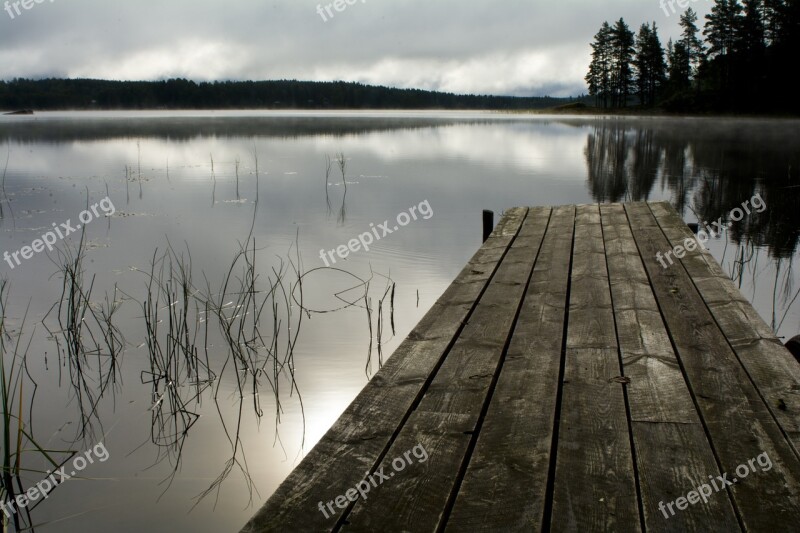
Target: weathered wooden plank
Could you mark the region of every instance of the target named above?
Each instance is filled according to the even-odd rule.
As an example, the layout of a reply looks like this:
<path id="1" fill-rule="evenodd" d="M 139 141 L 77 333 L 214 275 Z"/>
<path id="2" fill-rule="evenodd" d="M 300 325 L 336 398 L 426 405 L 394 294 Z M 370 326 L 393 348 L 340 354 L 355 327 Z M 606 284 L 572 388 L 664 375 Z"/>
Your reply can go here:
<path id="1" fill-rule="evenodd" d="M 507 211 L 488 241 L 480 248 L 454 281 L 403 343 L 325 435 L 242 530 L 247 533 L 284 530 L 287 526 L 296 531 L 320 531 L 332 528 L 343 511 L 337 509 L 337 516 L 327 518 L 318 509 L 318 501 L 326 502 L 342 494 L 362 480 L 366 471 L 372 471 L 387 449 L 392 437 L 420 397 L 431 375 L 467 320 L 518 232 L 528 210 L 520 208 Z"/>
<path id="2" fill-rule="evenodd" d="M 621 383 L 612 379 L 621 373 L 598 206 L 580 206 L 577 210 L 571 279 L 562 404 L 559 423 L 552 512 L 550 527 L 552 531 L 641 531 L 628 418 Z"/>
<path id="3" fill-rule="evenodd" d="M 678 531 L 786 530 L 800 515 L 800 461 L 798 457 L 800 370 L 709 254 L 694 252 L 665 270 L 654 257 L 691 235 L 667 204 L 589 206 L 573 207 L 512 210 L 406 341 L 243 531 L 401 530 L 405 531 L 462 530 L 571 530 Z M 429 460 L 412 464 L 345 509 L 325 518 L 316 505 L 342 495 L 381 466 L 392 473 L 392 460 L 422 443 Z M 773 468 L 752 473 L 734 485 L 666 519 L 659 508 L 718 476 L 737 477 L 736 467 L 766 453 Z M 567 336 L 564 340 L 565 300 L 569 294 Z M 623 375 L 631 380 L 627 386 L 613 379 Z"/>
<path id="4" fill-rule="evenodd" d="M 696 249 L 688 252 L 681 262 L 748 374 L 764 398 L 769 409 L 791 442 L 796 452 L 800 451 L 800 366 L 793 357 L 722 270 L 707 251 Z M 652 203 L 650 207 L 671 246 L 682 245 L 686 240 L 695 238 L 675 211 L 667 203 Z"/>
<path id="5" fill-rule="evenodd" d="M 711 448 L 675 355 L 622 205 L 600 206 L 615 318 L 625 377 L 631 379 L 626 388 L 630 412 L 646 530 L 659 532 L 708 531 L 730 532 L 740 530 L 732 504 L 727 493 L 689 507 L 672 515 L 664 506 L 687 493 L 689 487 L 696 487 L 708 481 L 707 475 L 720 473 Z"/>
<path id="6" fill-rule="evenodd" d="M 447 525 L 447 531 L 537 531 L 544 526 L 546 488 L 550 464 L 562 359 L 562 350 L 567 293 L 575 214 L 574 206 L 555 207 L 534 271 L 490 405 Z"/>
<path id="7" fill-rule="evenodd" d="M 746 529 L 756 531 L 779 530 L 800 515 L 800 462 L 719 328 L 680 262 L 666 268 L 660 266 L 656 253 L 664 254 L 671 246 L 646 204 L 629 204 L 625 207 L 635 239 L 687 382 L 694 398 L 721 471 L 728 474 L 727 480 L 738 479 L 735 468 L 765 453 L 772 466 L 769 470 L 756 472 L 728 487 L 741 522 Z"/>
<path id="8" fill-rule="evenodd" d="M 466 466 L 465 459 L 492 388 L 529 279 L 550 217 L 550 209 L 535 208 L 530 210 L 521 230 L 505 257 L 469 321 L 442 365 L 420 403 L 392 445 L 387 456 L 394 458 L 422 443 L 430 458 L 424 463 L 417 463 L 375 489 L 366 501 L 357 501 L 342 531 L 433 531 L 441 525 L 461 471 Z"/>

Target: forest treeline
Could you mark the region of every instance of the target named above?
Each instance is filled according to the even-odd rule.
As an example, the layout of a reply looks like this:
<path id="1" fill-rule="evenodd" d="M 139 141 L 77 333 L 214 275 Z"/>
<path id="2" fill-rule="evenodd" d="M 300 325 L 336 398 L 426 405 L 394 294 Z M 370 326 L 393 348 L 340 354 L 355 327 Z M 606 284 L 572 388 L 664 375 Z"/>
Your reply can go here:
<path id="1" fill-rule="evenodd" d="M 795 83 L 796 54 L 800 48 L 800 0 L 715 0 L 711 11 L 706 17 L 701 31 L 696 12 L 689 7 L 680 17 L 681 38 L 663 45 L 655 22 L 642 24 L 636 35 L 622 18 L 612 24 L 604 23 L 594 38 L 590 68 L 585 79 L 598 107 L 616 109 L 635 106 L 685 112 L 715 112 L 800 113 Z"/>
<path id="2" fill-rule="evenodd" d="M 373 86 L 349 82 L 269 81 L 238 81 L 196 82 L 184 79 L 172 79 L 161 81 L 110 81 L 86 79 L 16 79 L 9 81 L 0 81 L 0 109 L 29 109 L 42 110 L 65 109 L 295 109 L 489 109 L 510 110 L 546 108 L 576 102 L 571 98 L 489 96 L 455 94 L 414 89 L 401 89 Z"/>

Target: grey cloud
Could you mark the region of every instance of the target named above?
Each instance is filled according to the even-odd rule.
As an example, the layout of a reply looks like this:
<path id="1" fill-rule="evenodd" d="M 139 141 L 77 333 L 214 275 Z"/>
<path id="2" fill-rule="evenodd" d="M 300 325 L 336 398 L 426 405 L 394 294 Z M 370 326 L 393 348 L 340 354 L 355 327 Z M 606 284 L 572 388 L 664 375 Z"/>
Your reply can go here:
<path id="1" fill-rule="evenodd" d="M 677 35 L 677 15 L 666 17 L 657 0 L 616 0 L 600 3 L 583 0 L 548 1 L 534 0 L 360 0 L 324 23 L 316 7 L 329 3 L 310 0 L 242 0 L 235 2 L 200 0 L 145 0 L 129 2 L 90 0 L 46 0 L 12 20 L 0 11 L 0 74 L 1 78 L 59 76 L 128 79 L 159 79 L 178 76 L 197 80 L 290 78 L 307 79 L 341 79 L 396 86 L 496 94 L 576 94 L 585 90 L 582 78 L 589 59 L 588 44 L 602 21 L 624 17 L 635 30 L 645 20 L 659 23 L 665 43 L 669 35 Z M 696 2 L 691 5 L 702 14 L 708 10 L 708 2 Z"/>

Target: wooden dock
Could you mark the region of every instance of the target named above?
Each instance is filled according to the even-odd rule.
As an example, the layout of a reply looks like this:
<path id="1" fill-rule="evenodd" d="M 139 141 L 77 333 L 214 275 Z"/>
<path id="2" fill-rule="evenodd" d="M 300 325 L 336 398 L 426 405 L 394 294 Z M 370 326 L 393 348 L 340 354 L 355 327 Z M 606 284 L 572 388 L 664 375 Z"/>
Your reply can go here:
<path id="1" fill-rule="evenodd" d="M 375 377 L 247 525 L 242 532 L 282 531 L 750 531 L 776 533 L 800 528 L 800 367 L 708 253 L 696 249 L 664 268 L 655 257 L 683 244 L 692 233 L 668 203 L 518 208 L 507 211 L 489 239 Z M 424 462 L 408 451 L 422 446 L 428 456 Z M 365 480 L 370 490 L 362 496 L 352 489 Z"/>

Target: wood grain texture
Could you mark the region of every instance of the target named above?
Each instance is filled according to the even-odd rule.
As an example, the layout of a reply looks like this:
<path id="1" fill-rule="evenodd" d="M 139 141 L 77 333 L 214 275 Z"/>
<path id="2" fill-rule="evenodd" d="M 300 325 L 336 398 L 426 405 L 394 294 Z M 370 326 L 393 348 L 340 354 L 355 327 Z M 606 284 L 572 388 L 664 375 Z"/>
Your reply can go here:
<path id="1" fill-rule="evenodd" d="M 420 396 L 431 375 L 472 310 L 527 215 L 527 209 L 519 208 L 507 212 L 492 234 L 422 320 L 318 443 L 242 530 L 247 533 L 290 530 L 299 531 L 331 531 L 337 517 L 326 518 L 317 508 L 319 501 L 327 502 L 351 488 L 364 478 L 365 472 L 374 470 L 396 431 Z"/>
<path id="2" fill-rule="evenodd" d="M 367 501 L 357 501 L 342 531 L 434 531 L 442 522 L 466 455 L 491 390 L 509 337 L 550 218 L 550 209 L 535 208 L 530 210 L 519 234 L 506 255 L 469 321 L 439 370 L 420 403 L 391 446 L 387 457 L 396 458 L 421 443 L 431 457 L 424 463 L 414 464 L 388 482 L 377 488 Z"/>
<path id="3" fill-rule="evenodd" d="M 563 391 L 558 438 L 552 512 L 550 527 L 552 531 L 641 531 L 629 429 L 622 384 L 613 380 L 621 373 L 599 210 L 598 206 L 579 206 L 577 210 L 571 280 Z"/>
<path id="4" fill-rule="evenodd" d="M 447 531 L 533 531 L 543 528 L 546 490 L 556 413 L 556 402 L 559 385 L 567 292 L 575 215 L 574 206 L 555 207 L 534 271 L 491 403 L 446 528 Z"/>
<path id="5" fill-rule="evenodd" d="M 664 269 L 655 256 L 671 247 L 647 204 L 638 203 L 625 206 L 634 236 L 686 379 L 696 403 L 722 472 L 726 472 L 729 479 L 736 478 L 735 470 L 739 465 L 766 453 L 774 467 L 766 471 L 754 472 L 729 488 L 741 521 L 746 529 L 756 531 L 769 531 L 777 529 L 800 516 L 800 462 L 735 354 L 730 347 L 682 265 L 678 262 Z"/>
<path id="6" fill-rule="evenodd" d="M 688 507 L 685 511 L 670 512 L 667 505 L 708 480 L 707 475 L 720 473 L 697 411 L 674 352 L 622 205 L 601 206 L 605 247 L 616 323 L 625 376 L 630 379 L 627 390 L 646 530 L 658 532 L 706 531 L 728 532 L 740 530 L 728 492 Z"/>
<path id="7" fill-rule="evenodd" d="M 771 329 L 761 318 L 707 251 L 697 249 L 687 253 L 680 261 L 709 309 L 716 322 L 764 399 L 769 410 L 776 419 L 797 453 L 800 449 L 800 366 L 788 350 L 784 348 Z M 654 203 L 650 208 L 672 247 L 694 237 L 669 204 Z"/>
<path id="8" fill-rule="evenodd" d="M 669 203 L 516 208 L 506 213 L 491 236 L 380 371 L 242 531 L 538 531 L 791 531 L 800 515 L 800 368 L 709 254 L 697 249 L 664 269 L 656 257 L 692 235 Z M 316 505 L 334 499 L 380 468 L 392 477 L 327 519 Z M 666 518 L 658 505 L 671 503 L 719 475 L 739 481 L 699 502 Z M 405 453 L 421 444 L 427 453 L 427 460 Z M 740 479 L 736 469 L 750 461 L 754 470 Z M 753 460 L 768 457 L 769 470 Z"/>

